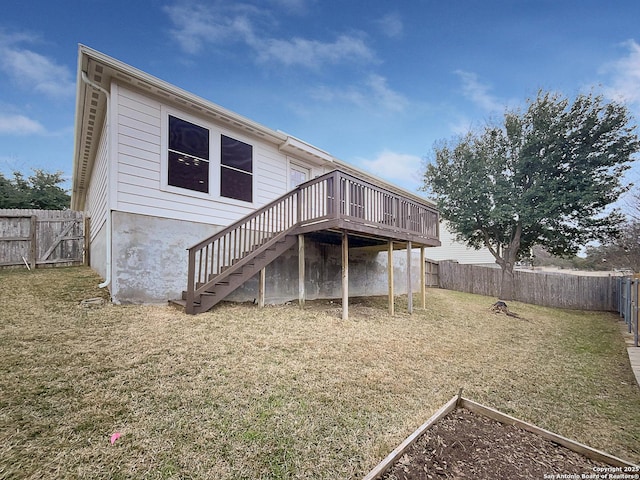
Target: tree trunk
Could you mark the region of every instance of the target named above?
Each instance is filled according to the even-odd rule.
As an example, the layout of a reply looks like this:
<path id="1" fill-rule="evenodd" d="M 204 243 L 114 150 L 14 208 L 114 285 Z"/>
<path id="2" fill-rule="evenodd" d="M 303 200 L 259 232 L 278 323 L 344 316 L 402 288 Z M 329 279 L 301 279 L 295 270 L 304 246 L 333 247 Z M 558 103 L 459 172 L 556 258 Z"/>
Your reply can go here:
<path id="1" fill-rule="evenodd" d="M 504 246 L 500 245 L 494 248 L 491 241 L 491 237 L 487 231 L 484 231 L 485 245 L 493 255 L 502 270 L 500 300 L 515 300 L 515 277 L 513 272 L 519 251 L 522 231 L 522 224 L 518 222 L 508 245 Z"/>
<path id="2" fill-rule="evenodd" d="M 513 269 L 513 263 L 506 263 L 501 265 L 502 269 L 502 273 L 500 295 L 500 300 L 514 300 L 515 294 L 515 279 Z"/>

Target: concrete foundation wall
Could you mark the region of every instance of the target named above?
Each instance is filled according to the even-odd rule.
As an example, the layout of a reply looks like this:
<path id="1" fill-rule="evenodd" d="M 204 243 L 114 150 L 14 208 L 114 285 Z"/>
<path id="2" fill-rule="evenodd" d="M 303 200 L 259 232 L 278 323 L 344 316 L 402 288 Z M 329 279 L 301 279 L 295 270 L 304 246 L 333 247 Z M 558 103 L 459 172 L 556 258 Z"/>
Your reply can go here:
<path id="1" fill-rule="evenodd" d="M 223 228 L 218 226 L 118 212 L 113 212 L 113 274 L 111 290 L 114 303 L 163 303 L 172 298 L 179 298 L 182 291 L 186 289 L 188 258 L 186 248 Z M 305 251 L 306 265 L 305 286 L 307 299 L 341 298 L 341 247 L 337 245 L 320 244 L 307 239 Z M 388 294 L 387 277 L 387 252 L 377 252 L 366 249 L 349 249 L 349 296 L 384 295 Z M 298 246 L 296 245 L 266 267 L 266 302 L 277 304 L 298 298 Z M 396 294 L 406 293 L 406 251 L 399 250 L 394 252 L 394 290 Z M 252 301 L 258 297 L 258 280 L 258 275 L 230 295 L 226 300 L 239 301 Z M 412 286 L 414 293 L 420 290 L 419 250 L 414 250 L 412 257 Z"/>
<path id="2" fill-rule="evenodd" d="M 342 294 L 341 246 L 314 243 L 308 239 L 305 242 L 305 285 L 306 299 L 311 300 L 329 298 L 341 298 Z M 376 252 L 366 249 L 349 249 L 349 297 L 381 295 L 388 295 L 387 252 Z M 266 280 L 265 303 L 280 304 L 298 298 L 298 246 L 296 245 L 266 267 Z M 396 250 L 394 254 L 394 294 L 407 294 L 407 277 L 406 273 L 407 263 L 406 250 Z M 232 301 L 254 301 L 258 295 L 258 274 L 226 298 Z M 420 250 L 413 250 L 411 264 L 412 292 L 417 293 L 420 289 Z"/>
<path id="3" fill-rule="evenodd" d="M 112 215 L 112 274 L 111 293 L 114 303 L 163 303 L 172 298 L 180 298 L 182 291 L 186 289 L 187 281 L 188 257 L 187 248 L 218 231 L 223 227 L 197 223 L 114 211 Z"/>

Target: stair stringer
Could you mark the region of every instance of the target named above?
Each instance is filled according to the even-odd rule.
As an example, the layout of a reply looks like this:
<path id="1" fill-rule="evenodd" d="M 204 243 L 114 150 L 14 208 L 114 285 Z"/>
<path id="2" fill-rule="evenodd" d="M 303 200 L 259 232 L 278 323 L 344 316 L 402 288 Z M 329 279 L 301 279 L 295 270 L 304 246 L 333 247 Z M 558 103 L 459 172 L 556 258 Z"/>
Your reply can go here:
<path id="1" fill-rule="evenodd" d="M 266 246 L 248 254 L 238 262 L 230 267 L 221 274 L 212 277 L 207 286 L 194 303 L 194 313 L 202 313 L 209 310 L 263 269 L 296 244 L 297 236 L 290 233 L 279 236 Z"/>

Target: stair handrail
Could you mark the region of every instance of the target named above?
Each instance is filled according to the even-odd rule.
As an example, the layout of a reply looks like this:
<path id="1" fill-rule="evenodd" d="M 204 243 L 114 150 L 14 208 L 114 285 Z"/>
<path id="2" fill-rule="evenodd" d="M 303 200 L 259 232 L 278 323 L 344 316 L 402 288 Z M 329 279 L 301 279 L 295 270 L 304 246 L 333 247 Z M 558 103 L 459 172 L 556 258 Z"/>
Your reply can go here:
<path id="1" fill-rule="evenodd" d="M 187 285 L 187 305 L 193 305 L 196 296 L 197 284 L 204 284 L 209 283 L 209 276 L 221 273 L 221 269 L 229 267 L 243 256 L 253 251 L 263 243 L 283 232 L 290 230 L 303 219 L 302 204 L 299 198 L 300 192 L 308 190 L 324 182 L 337 185 L 336 180 L 328 181 L 337 178 L 339 172 L 336 170 L 307 181 L 218 232 L 188 248 L 189 259 Z M 237 247 L 239 242 L 243 244 L 240 249 L 239 256 L 237 251 L 226 251 L 227 244 L 220 250 L 220 240 L 226 243 L 228 237 L 229 246 Z M 335 206 L 318 211 L 324 215 L 317 215 L 318 219 L 327 216 L 326 211 L 338 212 Z M 253 230 L 245 228 L 253 223 Z M 218 244 L 218 255 L 213 251 Z M 201 254 L 206 248 L 206 255 Z M 222 259 L 219 254 L 222 249 Z M 274 215 L 267 215 L 273 211 Z M 198 253 L 200 257 L 198 262 Z"/>

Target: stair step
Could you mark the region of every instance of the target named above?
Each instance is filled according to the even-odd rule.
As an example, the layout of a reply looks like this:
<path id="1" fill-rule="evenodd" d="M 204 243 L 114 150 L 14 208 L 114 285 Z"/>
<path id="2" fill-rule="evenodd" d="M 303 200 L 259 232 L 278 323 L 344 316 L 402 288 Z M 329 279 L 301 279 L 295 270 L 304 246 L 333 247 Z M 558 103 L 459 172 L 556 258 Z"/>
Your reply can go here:
<path id="1" fill-rule="evenodd" d="M 243 257 L 232 261 L 232 265 L 228 265 L 221 268 L 219 274 L 212 274 L 208 276 L 208 283 L 207 291 L 201 293 L 194 302 L 193 307 L 194 313 L 207 310 L 222 300 L 250 277 L 257 273 L 259 269 L 268 264 L 284 252 L 287 248 L 295 243 L 297 237 L 291 236 L 283 237 L 274 242 L 270 239 L 272 243 L 266 248 L 259 253 L 249 252 Z M 218 275 L 224 276 L 222 280 L 216 281 Z M 202 288 L 203 283 L 198 283 L 195 288 Z M 183 299 L 186 299 L 186 292 L 183 292 Z M 239 264 L 242 260 L 247 263 Z"/>
<path id="2" fill-rule="evenodd" d="M 170 305 L 182 307 L 185 307 L 186 305 L 186 300 L 178 299 L 171 299 L 168 301 Z"/>

